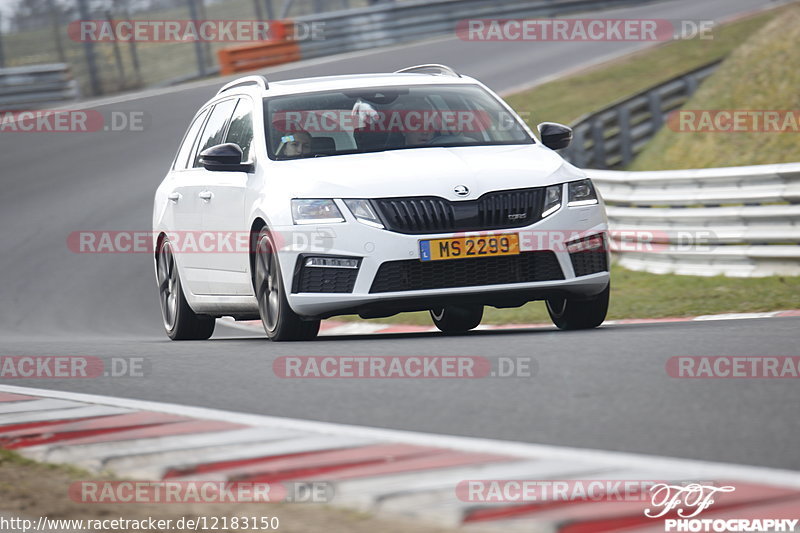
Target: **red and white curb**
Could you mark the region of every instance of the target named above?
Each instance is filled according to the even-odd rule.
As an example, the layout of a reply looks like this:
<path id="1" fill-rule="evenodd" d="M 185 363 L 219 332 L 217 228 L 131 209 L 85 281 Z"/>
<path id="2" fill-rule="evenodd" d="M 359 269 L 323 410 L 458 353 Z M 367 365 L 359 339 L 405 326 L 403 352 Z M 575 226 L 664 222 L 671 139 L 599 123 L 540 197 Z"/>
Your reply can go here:
<path id="1" fill-rule="evenodd" d="M 455 488 L 465 480 L 622 480 L 703 481 L 735 486 L 737 491 L 718 497 L 714 507 L 705 511 L 701 518 L 796 518 L 800 513 L 800 472 L 652 456 L 410 432 L 239 413 L 154 402 L 0 385 L 0 445 L 36 460 L 74 465 L 92 472 L 110 472 L 123 479 L 161 480 L 322 481 L 333 484 L 333 505 L 390 516 L 401 515 L 444 526 L 487 531 L 515 531 L 572 533 L 606 531 L 663 531 L 663 521 L 645 517 L 643 511 L 650 502 L 602 501 L 556 501 L 544 499 L 522 503 L 474 503 L 458 498 Z"/>
<path id="2" fill-rule="evenodd" d="M 319 335 L 326 336 L 338 336 L 401 333 L 430 333 L 440 331 L 434 326 L 428 326 L 404 324 L 394 324 L 376 323 L 364 321 L 348 322 L 332 320 L 327 320 L 322 322 Z M 800 310 L 785 310 L 783 311 L 739 313 L 733 313 L 682 317 L 627 319 L 610 320 L 603 322 L 604 326 L 640 324 L 676 323 L 702 321 L 714 321 L 792 317 L 800 317 Z M 531 324 L 492 324 L 480 325 L 476 330 L 488 331 L 501 330 L 552 329 L 556 327 L 551 323 L 533 323 Z M 219 319 L 218 324 L 248 332 L 264 334 L 263 327 L 260 321 L 235 321 L 230 318 Z"/>

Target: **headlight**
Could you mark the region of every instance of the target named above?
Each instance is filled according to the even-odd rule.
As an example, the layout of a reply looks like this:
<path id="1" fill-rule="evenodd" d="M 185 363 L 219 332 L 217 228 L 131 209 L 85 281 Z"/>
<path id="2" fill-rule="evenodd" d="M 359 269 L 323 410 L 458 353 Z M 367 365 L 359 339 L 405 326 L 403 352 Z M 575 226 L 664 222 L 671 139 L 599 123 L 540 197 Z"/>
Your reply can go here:
<path id="1" fill-rule="evenodd" d="M 581 181 L 571 182 L 568 184 L 569 196 L 568 206 L 573 207 L 580 206 L 593 205 L 598 203 L 596 192 L 590 179 L 586 179 Z"/>
<path id="2" fill-rule="evenodd" d="M 360 222 L 370 226 L 383 229 L 384 226 L 372 206 L 370 201 L 365 199 L 348 199 L 343 201 L 356 219 Z"/>
<path id="3" fill-rule="evenodd" d="M 562 192 L 563 186 L 562 184 L 547 187 L 545 194 L 545 200 L 542 215 L 542 219 L 557 211 L 561 208 Z"/>
<path id="4" fill-rule="evenodd" d="M 291 202 L 291 208 L 293 220 L 295 224 L 334 223 L 344 222 L 343 216 L 333 200 L 329 199 L 293 199 Z"/>

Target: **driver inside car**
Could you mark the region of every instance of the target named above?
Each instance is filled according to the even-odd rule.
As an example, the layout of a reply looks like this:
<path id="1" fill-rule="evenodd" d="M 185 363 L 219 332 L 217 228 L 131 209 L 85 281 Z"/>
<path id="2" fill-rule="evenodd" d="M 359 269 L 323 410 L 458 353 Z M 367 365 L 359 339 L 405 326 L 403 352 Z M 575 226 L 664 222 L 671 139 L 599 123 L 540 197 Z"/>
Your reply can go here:
<path id="1" fill-rule="evenodd" d="M 311 147 L 312 137 L 307 131 L 297 131 L 299 132 L 289 133 L 281 137 L 281 142 L 276 151 L 277 156 L 290 158 L 303 156 L 311 154 Z"/>

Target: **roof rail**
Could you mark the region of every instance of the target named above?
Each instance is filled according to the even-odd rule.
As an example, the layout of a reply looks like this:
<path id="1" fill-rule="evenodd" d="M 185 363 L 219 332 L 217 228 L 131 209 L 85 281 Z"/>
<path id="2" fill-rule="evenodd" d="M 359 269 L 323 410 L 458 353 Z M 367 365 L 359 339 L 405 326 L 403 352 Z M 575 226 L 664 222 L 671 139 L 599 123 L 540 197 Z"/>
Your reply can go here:
<path id="1" fill-rule="evenodd" d="M 259 85 L 263 90 L 267 90 L 270 87 L 266 76 L 260 75 L 251 75 L 249 76 L 242 77 L 225 84 L 217 93 L 217 95 L 234 88 L 251 85 Z"/>
<path id="2" fill-rule="evenodd" d="M 397 71 L 394 73 L 414 73 L 449 76 L 454 77 L 462 77 L 453 69 L 445 65 L 437 64 L 423 64 L 405 68 Z"/>

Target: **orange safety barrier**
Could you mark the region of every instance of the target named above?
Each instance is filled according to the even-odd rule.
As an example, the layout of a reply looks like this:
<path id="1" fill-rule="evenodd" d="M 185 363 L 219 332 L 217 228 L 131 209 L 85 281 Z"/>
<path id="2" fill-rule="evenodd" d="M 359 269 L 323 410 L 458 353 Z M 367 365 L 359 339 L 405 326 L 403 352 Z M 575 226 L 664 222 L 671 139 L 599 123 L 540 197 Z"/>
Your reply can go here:
<path id="1" fill-rule="evenodd" d="M 219 50 L 218 55 L 221 76 L 301 60 L 301 55 L 299 44 L 292 39 L 294 26 L 292 21 L 273 21 L 271 31 L 272 39 L 254 44 L 232 47 Z"/>

